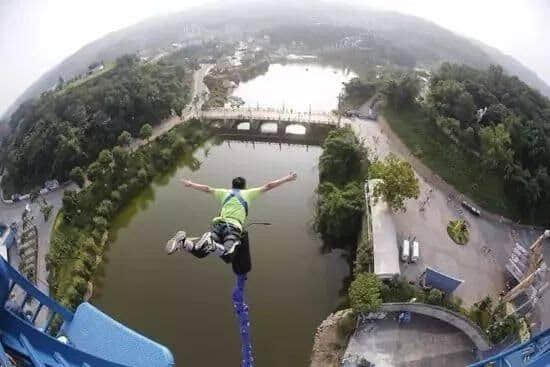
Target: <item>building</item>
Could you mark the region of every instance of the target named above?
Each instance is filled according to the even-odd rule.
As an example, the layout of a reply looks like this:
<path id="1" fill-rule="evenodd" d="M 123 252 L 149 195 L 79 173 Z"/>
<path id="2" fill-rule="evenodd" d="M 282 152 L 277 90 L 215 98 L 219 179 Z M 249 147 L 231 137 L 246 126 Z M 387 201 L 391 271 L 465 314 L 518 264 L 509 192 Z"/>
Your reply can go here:
<path id="1" fill-rule="evenodd" d="M 367 206 L 368 222 L 370 229 L 373 251 L 374 273 L 382 279 L 391 279 L 392 277 L 400 275 L 399 254 L 399 250 L 397 240 L 397 234 L 391 210 L 385 201 L 373 195 L 374 189 L 381 180 L 377 179 L 373 179 L 368 181 L 365 185 L 365 194 Z"/>

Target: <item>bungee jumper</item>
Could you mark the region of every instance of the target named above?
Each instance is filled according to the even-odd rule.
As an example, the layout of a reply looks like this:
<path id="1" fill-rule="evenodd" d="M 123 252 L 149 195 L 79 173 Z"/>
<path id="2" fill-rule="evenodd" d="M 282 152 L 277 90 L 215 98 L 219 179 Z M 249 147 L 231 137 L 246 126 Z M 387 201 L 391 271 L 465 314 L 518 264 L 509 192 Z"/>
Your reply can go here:
<path id="1" fill-rule="evenodd" d="M 246 189 L 246 181 L 242 176 L 232 179 L 232 189 L 216 189 L 206 185 L 195 183 L 187 179 L 180 180 L 186 186 L 207 193 L 212 194 L 221 205 L 220 214 L 212 220 L 211 229 L 197 239 L 188 238 L 185 231 L 179 231 L 166 243 L 166 251 L 169 255 L 181 250 L 188 252 L 199 258 L 203 258 L 213 253 L 220 257 L 224 262 L 232 264 L 233 271 L 237 276 L 237 282 L 232 297 L 234 309 L 239 321 L 239 331 L 241 338 L 241 367 L 254 367 L 254 361 L 250 336 L 250 322 L 248 310 L 248 306 L 245 301 L 244 294 L 247 274 L 251 269 L 250 253 L 248 239 L 248 234 L 244 225 L 249 213 L 249 204 L 262 194 L 286 183 L 296 180 L 298 174 L 291 172 L 290 174 L 279 179 L 271 181 L 260 187 Z"/>
<path id="2" fill-rule="evenodd" d="M 236 256 L 238 247 L 242 244 L 243 226 L 249 211 L 249 204 L 262 194 L 289 182 L 296 180 L 298 174 L 291 172 L 290 174 L 279 179 L 271 181 L 260 187 L 246 189 L 246 180 L 242 177 L 237 177 L 232 180 L 232 189 L 213 188 L 207 185 L 195 183 L 187 179 L 180 180 L 187 187 L 213 195 L 221 205 L 219 215 L 212 220 L 210 231 L 206 232 L 197 241 L 187 238 L 186 232 L 182 230 L 177 232 L 166 244 L 166 254 L 172 254 L 180 250 L 184 250 L 199 258 L 203 258 L 214 253 L 227 263 L 232 263 Z"/>

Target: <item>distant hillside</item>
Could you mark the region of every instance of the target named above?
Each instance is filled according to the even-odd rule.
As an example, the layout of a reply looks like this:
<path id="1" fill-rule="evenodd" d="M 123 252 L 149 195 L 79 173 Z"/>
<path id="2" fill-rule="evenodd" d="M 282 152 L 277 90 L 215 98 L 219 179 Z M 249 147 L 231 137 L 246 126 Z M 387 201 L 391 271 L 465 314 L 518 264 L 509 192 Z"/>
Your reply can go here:
<path id="1" fill-rule="evenodd" d="M 343 5 L 305 1 L 297 4 L 290 2 L 274 2 L 246 4 L 237 2 L 230 2 L 218 7 L 204 8 L 149 19 L 128 28 L 114 32 L 85 46 L 33 83 L 9 108 L 6 115 L 11 115 L 20 103 L 28 99 L 37 97 L 42 92 L 52 87 L 62 75 L 65 81 L 85 71 L 88 65 L 97 61 L 109 62 L 124 54 L 133 53 L 145 49 L 158 49 L 189 38 L 215 36 L 236 38 L 240 36 L 279 26 L 306 25 L 326 25 L 352 27 L 364 29 L 387 42 L 393 47 L 413 56 L 417 63 L 427 65 L 437 65 L 445 61 L 467 64 L 476 67 L 485 68 L 491 63 L 500 63 L 509 74 L 516 75 L 546 95 L 550 95 L 550 87 L 537 77 L 533 72 L 511 57 L 503 54 L 494 48 L 464 38 L 423 19 L 396 13 L 353 8 Z"/>
<path id="2" fill-rule="evenodd" d="M 538 75 L 511 56 L 503 53 L 495 48 L 484 44 L 475 40 L 471 40 L 480 46 L 486 53 L 490 55 L 492 60 L 499 64 L 511 74 L 518 76 L 524 82 L 537 89 L 543 94 L 550 97 L 550 86 L 543 81 Z"/>

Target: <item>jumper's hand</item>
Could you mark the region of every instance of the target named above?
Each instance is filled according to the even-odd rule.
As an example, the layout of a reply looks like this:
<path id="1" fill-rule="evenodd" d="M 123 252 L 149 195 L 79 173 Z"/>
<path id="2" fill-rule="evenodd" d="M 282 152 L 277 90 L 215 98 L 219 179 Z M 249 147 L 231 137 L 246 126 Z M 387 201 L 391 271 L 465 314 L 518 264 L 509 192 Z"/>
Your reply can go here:
<path id="1" fill-rule="evenodd" d="M 184 178 L 183 177 L 180 181 L 183 183 L 185 187 L 190 187 L 192 184 L 193 183 L 189 180 Z"/>
<path id="2" fill-rule="evenodd" d="M 290 172 L 289 176 L 287 177 L 289 177 L 289 181 L 295 181 L 297 178 L 297 174 L 294 172 Z"/>

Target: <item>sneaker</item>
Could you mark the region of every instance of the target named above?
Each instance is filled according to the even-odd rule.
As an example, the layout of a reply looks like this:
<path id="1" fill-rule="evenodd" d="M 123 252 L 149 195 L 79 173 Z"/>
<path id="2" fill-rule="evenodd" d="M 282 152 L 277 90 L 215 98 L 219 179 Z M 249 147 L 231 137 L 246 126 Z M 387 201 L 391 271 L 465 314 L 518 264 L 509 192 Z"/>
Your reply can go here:
<path id="1" fill-rule="evenodd" d="M 186 240 L 186 232 L 184 231 L 178 231 L 167 243 L 165 248 L 166 254 L 170 255 L 177 251 L 182 249 L 184 244 Z"/>
<path id="2" fill-rule="evenodd" d="M 213 243 L 211 236 L 211 232 L 207 232 L 202 235 L 202 236 L 195 244 L 193 250 L 202 253 L 206 254 L 212 252 L 216 249 L 216 247 Z"/>

